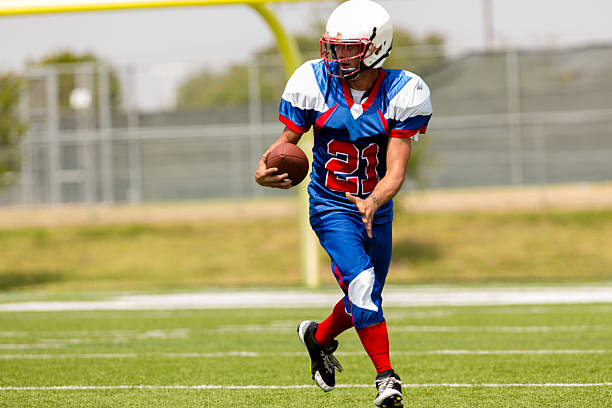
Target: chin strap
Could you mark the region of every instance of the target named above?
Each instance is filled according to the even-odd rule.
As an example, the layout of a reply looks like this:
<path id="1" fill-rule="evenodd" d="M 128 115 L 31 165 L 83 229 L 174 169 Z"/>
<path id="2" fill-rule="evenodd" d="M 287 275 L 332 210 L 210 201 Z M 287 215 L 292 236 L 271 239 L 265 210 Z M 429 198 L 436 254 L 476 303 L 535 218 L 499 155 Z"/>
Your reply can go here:
<path id="1" fill-rule="evenodd" d="M 341 67 L 340 70 L 341 74 L 342 72 L 342 78 L 346 80 L 352 80 L 357 78 L 362 71 L 363 69 L 363 64 L 362 62 L 360 68 L 350 73 L 345 75 L 342 71 L 343 71 Z"/>

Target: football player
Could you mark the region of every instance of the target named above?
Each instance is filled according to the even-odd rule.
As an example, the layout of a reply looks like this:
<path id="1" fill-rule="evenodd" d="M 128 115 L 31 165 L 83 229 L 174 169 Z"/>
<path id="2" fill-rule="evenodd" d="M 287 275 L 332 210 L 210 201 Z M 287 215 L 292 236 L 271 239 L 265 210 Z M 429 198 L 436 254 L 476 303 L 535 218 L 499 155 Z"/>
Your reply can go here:
<path id="1" fill-rule="evenodd" d="M 314 141 L 311 180 L 308 187 L 310 223 L 322 246 L 331 258 L 331 269 L 344 295 L 323 322 L 303 321 L 298 328 L 299 338 L 305 346 L 311 359 L 311 374 L 317 385 L 325 391 L 331 391 L 335 385 L 335 371 L 343 369 L 333 353 L 338 348 L 337 336 L 345 330 L 354 327 L 377 372 L 375 383 L 377 390 L 374 405 L 382 407 L 402 407 L 403 401 L 400 378 L 391 365 L 387 327 L 383 313 L 381 296 L 391 260 L 393 204 L 392 199 L 402 187 L 411 150 L 411 142 L 426 131 L 432 112 L 429 88 L 419 76 L 405 70 L 380 68 L 392 49 L 393 30 L 389 15 L 383 7 L 371 0 L 350 0 L 341 4 L 331 13 L 321 40 L 321 59 L 306 62 L 293 73 L 282 95 L 279 118 L 285 125 L 280 137 L 262 156 L 255 174 L 256 181 L 264 187 L 287 188 L 291 185 L 286 174 L 276 174 L 276 168 L 266 168 L 266 157 L 274 147 L 283 142 L 297 143 L 305 132 L 314 127 Z"/>

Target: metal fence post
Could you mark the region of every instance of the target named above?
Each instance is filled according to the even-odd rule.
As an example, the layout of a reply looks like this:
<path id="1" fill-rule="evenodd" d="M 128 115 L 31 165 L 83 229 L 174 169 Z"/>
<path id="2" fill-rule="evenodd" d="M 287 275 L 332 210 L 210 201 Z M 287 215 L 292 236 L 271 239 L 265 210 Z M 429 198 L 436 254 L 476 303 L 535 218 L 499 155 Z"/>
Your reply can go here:
<path id="1" fill-rule="evenodd" d="M 261 91 L 259 79 L 259 60 L 254 63 L 247 65 L 248 73 L 248 93 L 249 115 L 249 129 L 250 133 L 249 138 L 250 160 L 251 168 L 254 172 L 261 156 L 259 155 L 263 153 L 264 146 L 262 138 L 262 112 Z M 263 195 L 263 189 L 253 182 L 252 184 L 252 195 L 259 197 Z"/>
<path id="2" fill-rule="evenodd" d="M 33 175 L 31 155 L 30 130 L 26 128 L 21 141 L 21 176 L 20 180 L 21 188 L 21 197 L 22 205 L 28 205 L 32 204 L 33 194 L 32 190 L 33 186 Z M 20 121 L 28 126 L 30 121 L 28 82 L 29 78 L 27 71 L 24 75 L 24 80 L 20 90 L 19 105 L 19 115 Z"/>
<path id="3" fill-rule="evenodd" d="M 82 174 L 80 178 L 83 187 L 81 200 L 89 204 L 94 204 L 97 200 L 96 167 L 94 149 L 94 143 L 92 134 L 93 130 L 93 123 L 91 100 L 89 103 L 77 108 L 77 130 L 79 137 L 79 145 L 81 152 L 81 156 Z M 91 95 L 95 95 L 94 91 L 95 87 L 93 78 L 95 74 L 95 66 L 87 63 L 77 65 L 74 69 L 75 87 L 87 89 Z"/>
<path id="4" fill-rule="evenodd" d="M 548 181 L 548 157 L 547 150 L 546 135 L 542 125 L 538 124 L 535 128 L 534 142 L 535 146 L 534 158 L 536 162 L 535 166 L 537 183 L 539 186 L 539 200 L 542 207 L 546 206 L 548 200 L 546 192 Z"/>
<path id="5" fill-rule="evenodd" d="M 98 125 L 100 138 L 100 155 L 102 187 L 102 195 L 105 203 L 110 203 L 114 202 L 114 185 L 113 162 L 112 129 L 111 106 L 110 83 L 110 71 L 107 65 L 103 63 L 97 64 L 98 82 L 98 115 L 99 121 Z"/>
<path id="6" fill-rule="evenodd" d="M 53 67 L 48 67 L 46 71 L 46 92 L 47 122 L 47 140 L 48 144 L 47 148 L 48 162 L 49 202 L 52 206 L 59 203 L 61 199 L 60 183 L 58 178 L 59 174 L 59 144 L 58 140 L 59 124 L 58 101 L 58 87 L 57 70 Z"/>
<path id="7" fill-rule="evenodd" d="M 142 171 L 141 142 L 139 128 L 140 125 L 138 113 L 136 109 L 136 94 L 135 85 L 136 77 L 133 66 L 129 66 L 126 70 L 128 87 L 124 90 L 127 101 L 127 126 L 128 148 L 128 181 L 127 202 L 136 203 L 142 201 Z"/>
<path id="8" fill-rule="evenodd" d="M 241 141 L 236 138 L 232 138 L 232 142 L 227 145 L 231 148 L 230 155 L 230 159 L 232 163 L 231 186 L 230 185 L 231 194 L 235 202 L 237 202 L 241 199 L 242 195 L 242 178 Z"/>
<path id="9" fill-rule="evenodd" d="M 523 184 L 523 179 L 522 137 L 521 123 L 520 88 L 519 54 L 517 50 L 507 50 L 506 55 L 507 89 L 508 127 L 510 168 L 511 184 Z"/>

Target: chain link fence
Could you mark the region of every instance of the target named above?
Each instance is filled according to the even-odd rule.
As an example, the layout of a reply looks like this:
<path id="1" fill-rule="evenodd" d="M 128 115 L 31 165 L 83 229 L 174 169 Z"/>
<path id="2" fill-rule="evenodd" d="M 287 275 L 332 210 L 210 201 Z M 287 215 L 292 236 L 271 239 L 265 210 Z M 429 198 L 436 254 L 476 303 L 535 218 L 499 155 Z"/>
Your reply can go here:
<path id="1" fill-rule="evenodd" d="M 115 71 L 103 64 L 87 64 L 29 69 L 25 74 L 27 84 L 21 99 L 21 114 L 29 126 L 22 147 L 22 167 L 18 183 L 0 193 L 0 203 L 6 205 L 41 205 L 67 203 L 151 202 L 219 198 L 244 198 L 287 193 L 260 188 L 254 183 L 252 175 L 261 154 L 278 136 L 283 127 L 277 119 L 278 100 L 284 83 L 284 69 L 276 58 L 247 66 L 246 81 L 235 85 L 246 88 L 249 102 L 202 108 L 177 107 L 177 85 L 186 73 L 198 71 L 195 66 L 167 69 L 128 67 Z M 421 73 L 432 91 L 434 114 L 428 133 L 414 148 L 420 169 L 405 185 L 405 189 L 564 183 L 565 182 L 612 181 L 612 47 L 591 47 L 578 49 L 525 52 L 515 50 L 467 55 L 431 66 Z M 262 93 L 264 81 L 276 80 L 275 101 Z M 117 75 L 121 84 L 120 101 L 114 101 L 113 75 Z M 72 92 L 63 92 L 68 76 L 72 81 Z M 431 59 L 431 55 L 415 56 L 411 58 Z"/>

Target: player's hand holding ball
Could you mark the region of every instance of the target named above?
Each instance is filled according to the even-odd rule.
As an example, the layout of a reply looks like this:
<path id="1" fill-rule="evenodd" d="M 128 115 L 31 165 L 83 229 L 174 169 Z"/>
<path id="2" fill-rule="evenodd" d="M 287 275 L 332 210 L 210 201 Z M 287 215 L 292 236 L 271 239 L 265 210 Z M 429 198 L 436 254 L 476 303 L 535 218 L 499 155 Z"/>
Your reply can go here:
<path id="1" fill-rule="evenodd" d="M 282 143 L 274 148 L 272 151 L 268 150 L 262 155 L 255 173 L 255 180 L 259 185 L 275 188 L 287 189 L 300 183 L 306 176 L 308 172 L 309 164 L 305 154 L 300 148 L 291 143 Z"/>

